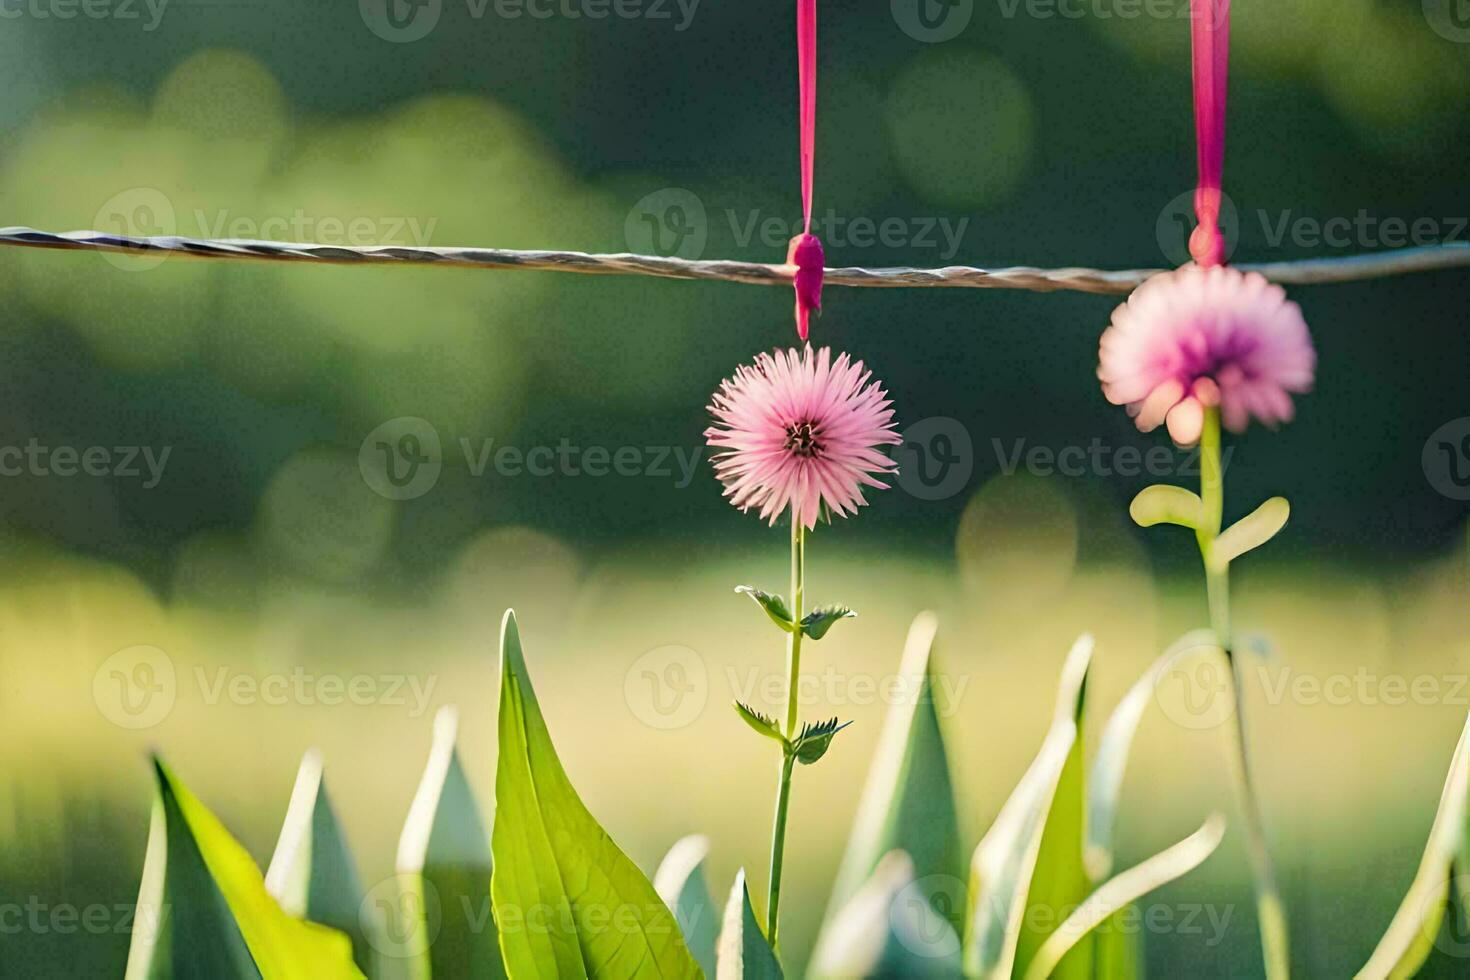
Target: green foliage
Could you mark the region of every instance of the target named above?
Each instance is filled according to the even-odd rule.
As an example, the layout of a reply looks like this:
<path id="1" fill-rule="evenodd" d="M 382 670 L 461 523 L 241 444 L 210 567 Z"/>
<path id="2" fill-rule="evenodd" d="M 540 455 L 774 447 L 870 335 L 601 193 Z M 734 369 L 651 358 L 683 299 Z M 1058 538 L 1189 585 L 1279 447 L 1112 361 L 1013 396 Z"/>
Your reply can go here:
<path id="1" fill-rule="evenodd" d="M 774 624 L 786 632 L 793 632 L 795 628 L 791 611 L 783 596 L 766 592 L 751 586 L 742 585 L 735 588 L 736 593 L 747 595 L 762 608 Z"/>
<path id="2" fill-rule="evenodd" d="M 489 904 L 493 868 L 489 834 L 457 751 L 457 713 L 447 706 L 435 716 L 433 740 L 427 765 L 401 834 L 397 856 L 398 886 L 406 891 L 397 910 L 411 921 L 400 924 L 417 932 L 405 950 L 412 974 L 418 977 L 482 977 L 492 980 L 506 976 L 500 953 L 496 921 Z"/>
<path id="3" fill-rule="evenodd" d="M 336 929 L 351 938 L 354 960 L 365 973 L 372 973 L 372 949 L 363 915 L 364 896 L 354 861 L 326 790 L 321 757 L 315 749 L 304 755 L 272 860 L 265 877 L 265 887 L 287 913 Z"/>
<path id="4" fill-rule="evenodd" d="M 937 910 L 914 875 L 914 863 L 903 851 L 889 851 L 851 899 L 834 916 L 823 931 L 808 974 L 813 980 L 900 977 L 937 979 L 961 977 L 960 940 L 954 929 Z"/>
<path id="5" fill-rule="evenodd" d="M 799 763 L 806 765 L 814 764 L 824 756 L 836 734 L 852 723 L 850 722 L 839 724 L 836 717 L 821 722 L 804 724 L 790 750 Z"/>
<path id="6" fill-rule="evenodd" d="M 161 760 L 154 759 L 157 791 L 126 974 L 127 980 L 165 980 L 176 977 L 206 977 L 219 980 L 333 980 L 363 976 L 353 963 L 351 942 L 345 934 L 288 916 L 270 895 L 252 858 L 210 811 L 172 773 Z"/>
<path id="7" fill-rule="evenodd" d="M 622 978 L 697 977 L 702 974 L 677 928 L 674 917 L 642 872 L 628 859 L 586 809 L 559 762 L 529 677 L 513 612 L 507 611 L 502 625 L 498 764 L 496 784 L 497 809 L 492 840 L 495 865 L 491 891 L 506 965 L 511 977 L 613 976 Z"/>
<path id="8" fill-rule="evenodd" d="M 1285 498 L 1278 496 L 1268 499 L 1254 511 L 1220 533 L 1213 545 L 1210 557 L 1216 563 L 1226 565 L 1241 555 L 1260 546 L 1268 541 L 1283 528 L 1289 518 L 1290 506 Z"/>
<path id="9" fill-rule="evenodd" d="M 820 606 L 802 618 L 801 627 L 804 634 L 814 640 L 819 640 L 824 637 L 833 624 L 842 619 L 855 617 L 857 613 L 848 607 L 840 605 Z"/>
<path id="10" fill-rule="evenodd" d="M 963 881 L 964 871 L 957 806 L 947 750 L 934 698 L 935 682 L 932 649 L 937 629 L 937 617 L 927 612 L 917 616 L 909 630 L 898 675 L 903 693 L 888 713 L 829 902 L 826 929 L 853 898 L 887 853 L 900 850 L 909 856 L 920 891 L 943 917 L 958 927 L 962 913 L 956 883 Z"/>
<path id="11" fill-rule="evenodd" d="M 1456 879 L 1456 871 L 1463 875 L 1470 871 L 1466 861 L 1467 833 L 1467 800 L 1470 796 L 1470 718 L 1468 718 L 1453 755 L 1436 814 L 1421 861 L 1409 889 L 1384 935 L 1358 976 L 1367 980 L 1412 977 L 1426 964 L 1453 899 L 1465 909 L 1464 895 L 1453 895 L 1452 885 L 1464 886 L 1464 881 Z"/>
<path id="12" fill-rule="evenodd" d="M 1167 523 L 1197 529 L 1203 525 L 1203 505 L 1198 495 L 1184 488 L 1163 484 L 1156 484 L 1145 488 L 1136 495 L 1129 508 L 1132 519 L 1141 527 L 1148 527 L 1163 523 Z"/>
<path id="13" fill-rule="evenodd" d="M 786 741 L 775 720 L 767 716 L 763 713 L 737 700 L 732 704 L 738 715 L 757 733 L 780 742 L 784 745 Z"/>
<path id="14" fill-rule="evenodd" d="M 717 980 L 782 980 L 784 975 L 778 960 L 756 918 L 748 891 L 744 869 L 738 871 L 726 904 L 718 948 Z"/>
<path id="15" fill-rule="evenodd" d="M 716 950 L 722 916 L 711 895 L 704 869 L 709 847 L 709 840 L 701 835 L 691 835 L 678 840 L 669 851 L 655 874 L 654 888 L 672 911 L 693 957 L 707 978 L 716 975 Z"/>

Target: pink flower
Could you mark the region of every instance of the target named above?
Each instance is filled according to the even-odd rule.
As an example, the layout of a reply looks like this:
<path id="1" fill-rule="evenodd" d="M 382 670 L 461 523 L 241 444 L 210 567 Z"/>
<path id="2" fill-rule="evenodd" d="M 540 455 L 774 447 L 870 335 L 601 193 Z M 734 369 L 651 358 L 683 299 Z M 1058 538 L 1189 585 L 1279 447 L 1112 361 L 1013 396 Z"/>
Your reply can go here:
<path id="1" fill-rule="evenodd" d="M 710 446 L 720 450 L 713 458 L 716 474 L 725 486 L 724 494 L 743 511 L 753 507 L 772 524 L 788 509 L 809 529 L 815 527 L 824 503 L 835 515 L 846 516 L 865 503 L 862 486 L 886 488 L 874 475 L 894 472 L 896 466 L 878 447 L 899 444 L 890 400 L 861 361 L 853 362 L 845 352 L 834 361 L 829 347 L 816 353 L 808 345 L 802 350 L 791 349 L 759 354 L 753 365 L 739 367 L 733 377 L 722 382 L 709 407 L 716 423 L 704 432 Z"/>
<path id="2" fill-rule="evenodd" d="M 1098 375 L 1108 401 L 1127 406 L 1141 431 L 1151 431 L 1164 421 L 1174 441 L 1187 446 L 1199 440 L 1205 408 L 1218 405 L 1224 425 L 1233 432 L 1244 431 L 1251 415 L 1270 427 L 1293 417 L 1292 393 L 1307 393 L 1313 384 L 1316 355 L 1300 308 L 1259 274 L 1217 266 L 1206 269 L 1191 265 L 1149 279 L 1113 312 L 1111 325 L 1101 336 Z"/>

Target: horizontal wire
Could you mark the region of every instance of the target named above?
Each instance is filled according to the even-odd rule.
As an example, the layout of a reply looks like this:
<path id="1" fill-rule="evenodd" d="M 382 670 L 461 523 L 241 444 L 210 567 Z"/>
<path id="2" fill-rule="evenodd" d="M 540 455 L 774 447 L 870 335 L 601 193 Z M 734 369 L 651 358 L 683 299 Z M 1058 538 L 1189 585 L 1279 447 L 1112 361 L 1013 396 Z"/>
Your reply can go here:
<path id="1" fill-rule="evenodd" d="M 130 237 L 91 231 L 52 233 L 24 227 L 0 228 L 0 245 L 208 259 L 242 259 L 340 264 L 442 265 L 468 268 L 540 270 L 609 275 L 638 275 L 682 279 L 738 282 L 769 285 L 790 285 L 792 266 L 724 260 L 697 260 L 625 253 L 597 254 L 574 251 L 412 246 L 347 246 L 237 239 L 194 239 L 174 236 Z M 1103 294 L 1124 294 L 1165 269 L 1103 270 L 1073 267 L 1050 269 L 1019 267 L 988 269 L 965 266 L 948 266 L 935 269 L 843 267 L 824 270 L 826 286 L 1007 288 L 1037 291 L 1067 290 Z M 1307 285 L 1345 282 L 1470 266 L 1470 243 L 1457 242 L 1340 257 L 1256 264 L 1235 264 L 1236 269 L 1256 271 L 1282 285 Z"/>

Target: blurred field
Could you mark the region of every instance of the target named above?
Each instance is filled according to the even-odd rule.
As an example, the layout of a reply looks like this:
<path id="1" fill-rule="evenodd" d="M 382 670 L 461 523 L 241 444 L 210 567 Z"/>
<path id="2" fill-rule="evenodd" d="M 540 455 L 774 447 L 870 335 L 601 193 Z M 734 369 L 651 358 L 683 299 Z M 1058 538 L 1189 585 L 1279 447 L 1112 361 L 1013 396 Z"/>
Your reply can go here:
<path id="1" fill-rule="evenodd" d="M 473 473 L 458 444 L 699 451 L 709 392 L 739 361 L 791 338 L 789 291 L 711 283 L 406 269 L 287 268 L 0 250 L 0 447 L 140 447 L 171 454 L 159 478 L 6 473 L 0 494 L 0 977 L 118 976 L 147 833 L 152 748 L 267 862 L 303 750 L 316 745 L 367 885 L 387 875 L 440 705 L 460 705 L 463 756 L 488 811 L 494 771 L 495 629 L 506 606 L 517 608 L 541 702 L 566 767 L 595 815 L 646 871 L 681 834 L 708 833 L 717 888 L 742 865 L 763 892 L 775 761 L 725 705 L 779 699 L 780 643 L 735 585 L 784 586 L 786 538 L 724 504 L 702 454 L 690 476 Z M 15 4 L 0 27 L 0 225 L 350 242 L 665 251 L 644 220 L 693 202 L 702 257 L 778 261 L 786 246 L 745 231 L 798 213 L 792 25 L 760 4 L 703 3 L 684 31 L 651 20 L 475 19 L 456 3 L 422 42 L 393 44 L 369 32 L 357 5 L 259 1 L 171 5 L 154 31 L 114 19 L 39 17 Z M 1098 636 L 1088 734 L 1167 642 L 1205 619 L 1198 569 L 1187 534 L 1133 529 L 1126 504 L 1151 479 L 1096 467 L 1072 476 L 1007 462 L 1015 451 L 1157 447 L 1097 391 L 1096 346 L 1114 298 L 995 290 L 828 290 L 814 337 L 865 358 L 888 388 L 903 426 L 929 421 L 969 442 L 949 492 L 926 495 L 902 484 L 809 545 L 810 596 L 860 610 L 808 653 L 805 716 L 853 718 L 821 765 L 797 773 L 783 940 L 792 964 L 808 956 L 886 706 L 882 695 L 915 612 L 938 611 L 951 740 L 972 848 L 1040 743 L 1063 653 L 1082 630 Z M 1249 693 L 1256 767 L 1287 897 L 1300 976 L 1346 977 L 1366 959 L 1411 878 L 1470 697 L 1466 506 L 1425 468 L 1426 439 L 1465 413 L 1470 278 L 1457 273 L 1297 290 L 1320 353 L 1319 383 L 1289 428 L 1232 439 L 1226 518 L 1277 492 L 1293 502 L 1286 532 L 1237 566 L 1235 628 L 1260 651 Z M 1193 178 L 1186 21 L 1176 16 L 1046 16 L 1026 1 L 972 5 L 967 29 L 939 44 L 913 36 L 892 4 L 834 5 L 822 22 L 816 218 L 943 226 L 955 236 L 862 244 L 821 229 L 831 265 L 1158 265 L 1184 260 L 1175 206 Z M 1382 247 L 1360 236 L 1340 245 L 1272 232 L 1298 221 L 1429 219 L 1444 238 L 1464 240 L 1470 49 L 1445 3 L 1235 0 L 1226 186 L 1239 212 L 1237 260 L 1309 259 Z M 1177 840 L 1230 800 L 1209 673 L 1182 663 L 1143 722 L 1124 789 L 1123 859 Z M 1237 977 L 1259 974 L 1244 851 L 1234 830 L 1219 853 L 1162 899 L 1228 915 L 1222 937 L 1174 926 L 1147 937 L 1154 976 Z M 446 449 L 433 490 L 400 502 L 373 492 L 359 466 L 366 435 L 404 416 L 425 420 Z M 12 928 L 19 913 L 103 905 L 99 929 Z"/>
<path id="2" fill-rule="evenodd" d="M 216 553 L 213 568 L 181 565 L 168 602 L 116 566 L 61 557 L 46 547 L 12 541 L 0 618 L 5 685 L 0 711 L 8 759 L 0 877 L 7 901 L 131 902 L 141 864 L 150 784 L 143 753 L 157 748 L 266 864 L 301 752 L 315 744 L 326 754 L 329 782 L 368 884 L 390 874 L 398 831 L 427 752 L 433 708 L 453 702 L 462 708 L 462 749 L 487 809 L 494 768 L 495 625 L 504 606 L 517 607 L 549 725 L 580 792 L 617 840 L 649 871 L 678 835 L 709 833 L 717 881 L 746 864 L 755 883 L 763 881 L 774 760 L 725 707 L 730 698 L 779 698 L 780 647 L 762 617 L 729 589 L 738 581 L 777 582 L 784 572 L 779 546 L 691 561 L 687 542 L 655 541 L 589 561 L 566 542 L 520 527 L 479 534 L 419 603 L 386 604 L 279 576 L 253 576 L 242 554 Z M 1270 637 L 1268 672 L 1251 690 L 1255 748 L 1306 976 L 1342 975 L 1365 959 L 1411 874 L 1469 695 L 1462 689 L 1470 657 L 1463 627 L 1464 552 L 1387 575 L 1324 573 L 1283 564 L 1248 570 L 1238 592 L 1240 630 Z M 936 562 L 850 546 L 839 527 L 818 532 L 809 550 L 812 594 L 853 603 L 861 617 L 814 647 L 805 670 L 820 680 L 802 711 L 856 720 L 822 765 L 800 771 L 796 788 L 788 954 L 799 963 L 812 940 L 883 714 L 883 678 L 892 676 L 910 614 L 931 607 L 942 616 L 942 692 L 972 847 L 1040 743 L 1062 654 L 1080 630 L 1099 638 L 1089 735 L 1096 737 L 1105 712 L 1159 650 L 1202 614 L 1191 578 L 1158 578 L 1139 549 L 1082 565 L 1066 550 L 1025 549 L 1025 529 L 985 523 L 987 505 L 1013 491 L 993 484 L 972 501 L 963 527 L 988 543 Z M 1125 857 L 1182 837 L 1213 807 L 1228 806 L 1221 736 L 1167 692 L 1144 721 L 1127 780 L 1122 828 Z M 1149 936 L 1150 963 L 1163 975 L 1238 976 L 1252 967 L 1254 935 L 1240 843 L 1233 834 L 1217 857 L 1171 889 L 1172 901 L 1232 907 L 1223 943 L 1204 946 L 1209 934 Z M 136 732 L 112 724 L 120 705 L 94 678 L 112 653 L 140 643 L 164 650 L 177 673 L 177 700 L 158 724 Z M 216 691 L 219 677 L 286 675 L 299 666 L 312 675 L 409 675 L 400 703 L 321 704 L 319 687 L 275 705 Z M 120 969 L 125 935 L 7 935 L 7 963 L 32 976 Z M 1283 668 L 1300 675 L 1436 678 L 1439 703 L 1354 696 L 1347 703 L 1279 693 Z M 249 581 L 257 600 L 233 609 L 205 597 L 222 580 Z M 654 650 L 683 646 L 672 681 Z"/>

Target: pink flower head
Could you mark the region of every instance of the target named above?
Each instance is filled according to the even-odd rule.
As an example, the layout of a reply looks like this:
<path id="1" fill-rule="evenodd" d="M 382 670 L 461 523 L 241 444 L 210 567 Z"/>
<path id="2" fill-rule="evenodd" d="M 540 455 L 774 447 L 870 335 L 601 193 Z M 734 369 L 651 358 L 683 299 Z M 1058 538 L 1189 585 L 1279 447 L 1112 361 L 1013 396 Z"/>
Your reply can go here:
<path id="1" fill-rule="evenodd" d="M 753 365 L 740 365 L 733 377 L 722 382 L 709 407 L 716 423 L 704 432 L 709 445 L 720 450 L 713 458 L 716 474 L 725 486 L 724 494 L 743 511 L 755 506 L 772 525 L 787 508 L 809 529 L 815 526 L 824 505 L 834 514 L 845 517 L 865 503 L 862 486 L 886 488 L 874 475 L 894 472 L 896 466 L 878 447 L 899 444 L 890 400 L 861 361 L 853 362 L 845 352 L 834 359 L 826 346 L 816 353 L 807 345 L 803 350 L 787 349 L 758 355 Z"/>
<path id="2" fill-rule="evenodd" d="M 1259 275 L 1221 266 L 1206 268 L 1191 265 L 1147 279 L 1113 314 L 1111 325 L 1101 336 L 1098 375 L 1108 401 L 1127 406 L 1141 431 L 1151 431 L 1164 421 L 1174 441 L 1186 446 L 1199 440 L 1206 407 L 1219 406 L 1224 425 L 1233 432 L 1244 431 L 1251 415 L 1270 427 L 1293 416 L 1291 393 L 1309 392 L 1314 378 L 1315 352 L 1299 306 L 1287 300 L 1284 290 Z"/>

